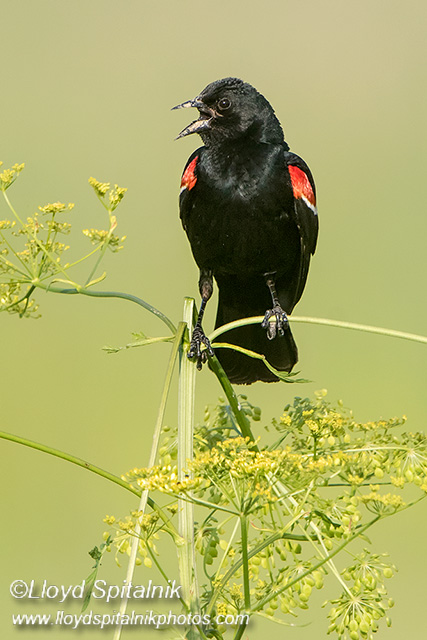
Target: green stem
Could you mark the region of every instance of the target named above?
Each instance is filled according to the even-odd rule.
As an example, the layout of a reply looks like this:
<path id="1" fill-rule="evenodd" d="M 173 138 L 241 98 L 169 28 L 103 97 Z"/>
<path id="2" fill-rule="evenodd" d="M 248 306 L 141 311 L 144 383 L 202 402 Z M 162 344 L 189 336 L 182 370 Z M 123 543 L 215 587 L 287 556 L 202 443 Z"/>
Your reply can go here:
<path id="1" fill-rule="evenodd" d="M 26 271 L 22 271 L 19 267 L 17 267 L 3 256 L 0 256 L 0 260 L 4 263 L 11 269 L 23 276 L 26 279 L 31 278 L 32 274 L 25 263 L 14 250 L 3 234 L 0 234 L 4 242 L 12 252 L 15 256 L 21 263 L 25 270 Z"/>
<path id="2" fill-rule="evenodd" d="M 213 511 L 218 511 L 236 516 L 237 512 L 227 508 L 219 505 L 215 503 L 211 503 L 200 499 L 189 493 L 188 494 L 182 493 L 166 493 L 166 494 L 179 499 L 181 501 L 204 507 Z"/>
<path id="3" fill-rule="evenodd" d="M 421 335 L 374 326 L 348 322 L 321 318 L 316 318 L 301 316 L 295 316 L 290 319 L 294 322 L 314 324 L 329 326 L 354 330 L 388 336 L 427 344 L 427 337 Z"/>
<path id="4" fill-rule="evenodd" d="M 240 346 L 229 343 L 214 342 L 210 344 L 214 349 L 223 348 L 230 349 L 248 356 L 252 358 L 261 360 L 270 371 L 281 380 L 290 383 L 295 383 L 308 382 L 306 379 L 295 379 L 295 374 L 285 371 L 281 371 L 276 369 L 272 366 L 264 355 L 247 349 Z"/>
<path id="5" fill-rule="evenodd" d="M 14 208 L 5 190 L 2 190 L 4 198 L 10 210 L 21 225 L 21 227 L 24 227 L 24 224 L 17 212 Z"/>
<path id="6" fill-rule="evenodd" d="M 16 301 L 12 303 L 6 307 L 6 311 L 13 307 L 18 305 L 22 302 L 26 300 L 28 301 L 32 293 L 35 289 L 35 285 L 31 285 L 28 289 L 26 294 L 22 297 Z M 26 310 L 27 306 L 27 304 L 25 308 Z"/>
<path id="7" fill-rule="evenodd" d="M 105 204 L 101 198 L 99 199 L 107 210 L 109 217 L 109 221 L 110 227 L 107 236 L 104 241 L 100 251 L 100 254 L 97 259 L 94 266 L 91 271 L 86 281 L 85 286 L 87 286 L 91 281 L 97 269 L 105 254 L 109 244 L 112 234 L 113 230 L 112 217 L 112 212 L 110 208 Z"/>
<path id="8" fill-rule="evenodd" d="M 301 316 L 291 316 L 289 319 L 291 324 L 294 322 L 301 323 L 305 323 L 329 326 L 349 329 L 389 336 L 423 343 L 427 343 L 427 337 L 416 334 L 367 325 L 321 318 L 316 318 Z M 209 335 L 209 340 L 212 342 L 220 335 L 233 328 L 249 325 L 261 323 L 263 319 L 262 315 L 257 317 L 247 318 L 229 323 L 218 328 Z"/>
<path id="9" fill-rule="evenodd" d="M 40 278 L 42 276 L 43 268 L 46 263 L 46 254 L 44 254 L 40 262 L 39 267 L 37 274 L 37 278 Z M 52 213 L 52 215 L 51 220 L 52 224 L 49 229 L 48 232 L 45 244 L 45 246 L 49 246 L 50 239 L 52 234 L 52 226 L 54 222 L 55 217 L 55 213 Z M 56 239 L 56 232 L 52 241 L 52 246 Z M 37 264 L 37 257 L 36 259 L 36 263 L 33 268 L 33 271 L 36 272 L 35 266 L 36 268 Z"/>
<path id="10" fill-rule="evenodd" d="M 152 550 L 150 546 L 147 542 L 146 548 L 153 562 L 164 579 L 166 584 L 167 584 L 168 580 L 168 577 L 166 573 L 162 567 L 156 555 Z M 178 598 L 184 608 L 186 607 L 186 603 L 182 596 L 178 595 Z M 114 636 L 113 640 L 115 640 L 115 636 Z"/>
<path id="11" fill-rule="evenodd" d="M 67 461 L 83 468 L 112 482 L 129 491 L 135 495 L 141 497 L 142 492 L 117 476 L 82 459 L 62 451 L 6 432 L 0 431 L 0 439 L 11 441 L 43 452 Z M 158 513 L 162 521 L 166 524 L 173 535 L 178 537 L 178 533 L 174 528 L 168 516 L 164 513 L 163 509 L 156 504 L 150 497 L 147 502 L 150 507 Z"/>
<path id="12" fill-rule="evenodd" d="M 141 495 L 141 491 L 131 486 L 125 481 L 111 473 L 92 464 L 82 459 L 57 449 L 8 433 L 0 431 L 0 438 L 21 444 L 67 461 L 83 468 L 109 480 L 114 483 L 126 489 L 139 497 Z M 153 506 L 153 501 L 149 506 Z"/>
<path id="13" fill-rule="evenodd" d="M 77 288 L 68 288 L 66 289 L 42 284 L 40 281 L 35 280 L 32 284 L 49 292 L 72 295 L 80 294 L 92 297 L 124 299 L 138 304 L 151 313 L 155 315 L 166 324 L 172 333 L 176 334 L 176 329 L 173 323 L 160 311 L 140 298 L 131 294 L 121 292 L 105 291 L 96 291 L 79 287 Z"/>
<path id="14" fill-rule="evenodd" d="M 215 356 L 209 359 L 209 366 L 216 376 L 227 398 L 237 423 L 239 426 L 243 437 L 248 437 L 252 443 L 255 439 L 250 428 L 250 421 L 242 410 L 236 394 L 228 378 L 217 357 Z M 257 446 L 251 448 L 258 450 Z"/>
<path id="15" fill-rule="evenodd" d="M 107 248 L 108 246 L 108 242 L 110 238 L 110 233 L 105 240 L 103 245 L 100 251 L 100 253 L 96 261 L 94 266 L 90 272 L 89 275 L 86 280 L 85 285 L 86 286 L 91 282 L 93 277 L 96 272 L 98 267 L 104 256 Z"/>
<path id="16" fill-rule="evenodd" d="M 216 572 L 217 575 L 220 575 L 222 571 L 224 565 L 227 560 L 229 551 L 231 547 L 238 530 L 239 524 L 239 520 L 237 517 L 235 525 L 228 541 L 228 543 L 226 549 L 224 550 L 222 558 L 218 566 L 218 568 Z M 224 524 L 220 525 L 224 527 Z"/>
<path id="17" fill-rule="evenodd" d="M 194 406 L 195 394 L 195 381 L 196 369 L 195 364 L 188 359 L 188 343 L 181 342 L 179 360 L 179 395 L 178 418 L 178 480 L 184 480 L 186 476 L 191 478 L 191 473 L 188 469 L 188 463 L 193 457 Z M 185 500 L 178 499 L 178 514 L 179 532 L 183 540 L 177 549 L 180 578 L 184 596 L 189 611 L 196 614 L 199 609 L 194 540 L 194 504 Z M 185 297 L 184 306 L 184 315 L 183 320 L 191 338 L 194 300 Z"/>
<path id="18" fill-rule="evenodd" d="M 291 534 L 287 534 L 287 530 L 291 528 L 296 521 L 300 518 L 300 514 L 297 515 L 287 522 L 285 526 L 264 540 L 249 552 L 247 552 L 247 558 L 248 560 L 259 553 L 277 540 L 282 538 L 291 539 L 295 538 Z M 243 556 L 233 564 L 215 588 L 206 610 L 206 613 L 210 614 L 214 607 L 215 603 L 223 588 L 234 574 L 239 570 L 243 563 Z"/>
<path id="19" fill-rule="evenodd" d="M 234 640 L 241 640 L 242 637 L 247 625 L 246 623 L 242 623 L 239 627 L 234 637 Z"/>
<path id="20" fill-rule="evenodd" d="M 95 247 L 95 248 L 85 255 L 77 260 L 71 263 L 67 263 L 63 266 L 67 269 L 69 269 L 86 260 L 96 253 L 100 251 L 101 247 L 101 245 L 99 245 Z M 42 280 L 51 277 L 51 275 L 48 275 L 41 278 Z"/>
<path id="21" fill-rule="evenodd" d="M 249 569 L 248 560 L 249 562 L 248 553 L 248 547 L 249 543 L 248 538 L 247 518 L 246 514 L 242 513 L 240 517 L 242 551 L 243 573 L 243 582 L 244 598 L 245 608 L 248 613 L 251 608 L 250 592 Z"/>

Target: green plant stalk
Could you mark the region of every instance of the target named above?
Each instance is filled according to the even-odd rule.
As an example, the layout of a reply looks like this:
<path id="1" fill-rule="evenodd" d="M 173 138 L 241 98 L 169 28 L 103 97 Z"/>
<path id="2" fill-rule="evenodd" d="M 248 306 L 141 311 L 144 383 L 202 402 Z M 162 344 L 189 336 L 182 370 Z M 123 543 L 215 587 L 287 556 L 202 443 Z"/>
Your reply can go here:
<path id="1" fill-rule="evenodd" d="M 5 189 L 1 189 L 5 200 L 10 210 L 15 217 L 21 225 L 21 227 L 24 227 L 24 223 L 11 203 L 11 202 L 7 194 Z"/>
<path id="2" fill-rule="evenodd" d="M 255 359 L 261 360 L 268 369 L 281 380 L 287 383 L 304 383 L 309 381 L 305 379 L 295 379 L 295 374 L 289 372 L 277 370 L 272 366 L 264 355 L 242 347 L 228 343 L 215 342 L 211 345 L 214 349 L 223 348 L 230 349 L 248 356 Z"/>
<path id="3" fill-rule="evenodd" d="M 110 227 L 108 235 L 102 245 L 99 256 L 98 256 L 94 266 L 93 267 L 90 272 L 85 283 L 87 287 L 92 280 L 107 250 L 109 241 L 111 237 L 112 232 L 111 223 L 110 219 Z"/>
<path id="4" fill-rule="evenodd" d="M 215 503 L 211 503 L 195 497 L 189 493 L 187 494 L 182 493 L 176 494 L 172 493 L 169 495 L 172 495 L 183 501 L 192 503 L 192 504 L 201 506 L 210 509 L 214 511 L 218 511 L 222 512 L 236 516 L 237 512 L 232 510 L 225 507 L 220 506 Z"/>
<path id="5" fill-rule="evenodd" d="M 142 493 L 140 489 L 135 488 L 121 478 L 97 466 L 82 459 L 62 451 L 6 432 L 0 431 L 0 438 L 21 444 L 67 461 L 81 467 L 106 479 L 140 497 Z M 163 511 L 151 498 L 148 498 L 148 505 L 159 514 L 160 518 L 169 528 L 175 536 L 179 537 L 172 524 L 169 517 Z"/>
<path id="6" fill-rule="evenodd" d="M 175 364 L 182 341 L 185 334 L 186 324 L 182 321 L 178 327 L 172 348 L 170 356 L 157 417 L 153 437 L 153 441 L 148 463 L 148 467 L 153 467 L 157 460 L 159 445 L 164 418 L 166 406 L 170 388 Z M 132 542 L 125 583 L 130 584 L 133 578 L 139 546 L 142 516 L 136 521 L 135 532 L 135 536 Z M 144 515 L 149 497 L 149 490 L 144 490 L 141 495 L 138 511 Z M 121 601 L 119 610 L 120 616 L 122 620 L 127 608 L 128 597 L 124 597 Z M 115 627 L 113 640 L 120 640 L 121 637 L 122 625 L 120 624 Z M 174 540 L 179 544 L 177 535 Z"/>
<path id="7" fill-rule="evenodd" d="M 236 394 L 228 378 L 217 357 L 213 357 L 209 358 L 209 366 L 216 376 L 227 398 L 243 437 L 248 437 L 252 443 L 256 440 L 252 433 L 249 420 L 242 410 Z M 255 446 L 250 448 L 253 449 L 258 450 L 258 446 Z"/>
<path id="8" fill-rule="evenodd" d="M 306 323 L 322 325 L 343 328 L 393 337 L 414 341 L 427 344 L 427 337 L 416 334 L 362 324 L 340 321 L 324 318 L 316 318 L 301 316 L 292 316 L 288 318 L 291 324 L 294 322 L 299 323 Z M 252 324 L 259 324 L 264 320 L 263 316 L 256 316 L 254 317 L 235 321 L 222 326 L 215 330 L 208 336 L 211 343 L 220 335 L 231 329 Z"/>
<path id="9" fill-rule="evenodd" d="M 9 249 L 15 256 L 19 261 L 25 270 L 26 271 L 21 271 L 21 269 L 17 267 L 3 256 L 0 256 L 1 261 L 18 273 L 20 273 L 25 278 L 32 277 L 31 271 L 28 268 L 26 264 L 19 256 L 7 240 L 6 236 L 1 232 L 0 235 L 3 241 Z"/>
<path id="10" fill-rule="evenodd" d="M 250 589 L 248 548 L 249 543 L 248 536 L 248 523 L 247 516 L 244 512 L 240 516 L 241 539 L 242 547 L 243 578 L 244 603 L 246 612 L 249 612 L 251 608 Z"/>
<path id="11" fill-rule="evenodd" d="M 35 286 L 49 292 L 72 295 L 80 294 L 92 297 L 124 299 L 135 303 L 141 306 L 148 311 L 156 316 L 165 323 L 174 335 L 176 332 L 176 328 L 169 318 L 160 311 L 140 298 L 131 294 L 121 292 L 107 291 L 96 291 L 82 287 L 68 288 L 57 287 L 44 284 L 36 279 L 31 282 Z"/>
<path id="12" fill-rule="evenodd" d="M 147 545 L 147 549 L 151 559 L 156 566 L 159 572 L 167 582 L 168 578 L 167 574 L 163 569 L 158 560 L 155 553 L 154 553 L 149 545 Z M 208 639 L 203 632 L 201 625 L 197 627 L 198 631 L 202 640 L 208 640 Z M 186 605 L 184 599 L 180 596 L 178 596 L 179 600 L 185 609 Z"/>
<path id="13" fill-rule="evenodd" d="M 166 584 L 168 580 L 169 579 L 167 574 L 165 570 L 163 568 L 158 559 L 156 554 L 153 551 L 151 547 L 147 544 L 146 548 L 149 554 L 152 561 L 153 562 L 164 579 Z M 182 603 L 183 608 L 186 608 L 186 603 L 182 596 L 178 595 L 177 599 Z"/>
<path id="14" fill-rule="evenodd" d="M 0 438 L 14 442 L 43 452 L 48 454 L 65 460 L 83 468 L 109 480 L 114 483 L 126 489 L 139 497 L 141 495 L 141 491 L 133 487 L 119 477 L 82 459 L 62 451 L 6 432 L 0 431 Z M 153 506 L 153 500 L 151 505 L 149 506 Z"/>
<path id="15" fill-rule="evenodd" d="M 236 519 L 236 522 L 232 532 L 228 541 L 227 546 L 223 553 L 222 558 L 219 564 L 218 568 L 216 572 L 217 575 L 220 575 L 223 567 L 227 559 L 229 551 L 231 547 L 238 530 L 239 526 L 239 519 Z"/>
<path id="16" fill-rule="evenodd" d="M 282 538 L 289 539 L 294 539 L 293 534 L 288 534 L 286 533 L 299 518 L 301 514 L 297 514 L 294 518 L 287 522 L 285 526 L 267 538 L 261 543 L 257 547 L 253 548 L 250 552 L 246 549 L 248 560 L 259 553 L 277 540 Z M 235 573 L 239 570 L 243 563 L 243 559 L 241 558 L 233 564 L 221 580 L 221 582 L 216 586 L 207 608 L 206 613 L 211 614 L 215 605 L 215 603 L 220 594 L 223 587 Z"/>
<path id="17" fill-rule="evenodd" d="M 43 270 L 44 265 L 45 267 L 46 261 L 46 255 L 44 254 L 42 258 L 38 267 L 37 277 L 39 278 L 42 276 Z M 52 234 L 52 227 L 50 227 L 47 236 L 46 242 L 46 246 L 49 246 L 50 239 Z M 50 221 L 53 223 L 55 218 L 55 213 L 53 213 Z M 52 246 L 56 239 L 57 233 L 55 233 L 52 242 Z M 36 258 L 36 263 L 33 268 L 34 273 L 36 271 L 35 267 L 37 266 L 37 260 Z"/>
<path id="18" fill-rule="evenodd" d="M 242 637 L 247 625 L 246 623 L 242 623 L 239 627 L 234 637 L 234 640 L 241 640 Z"/>
<path id="19" fill-rule="evenodd" d="M 5 308 L 8 309 L 18 305 L 25 300 L 27 300 L 27 304 L 32 293 L 35 289 L 35 287 L 34 286 L 30 286 L 24 296 L 15 302 L 12 303 Z M 25 309 L 28 306 L 26 305 Z"/>
<path id="20" fill-rule="evenodd" d="M 193 459 L 194 410 L 196 366 L 187 358 L 188 348 L 188 343 L 181 341 L 179 357 L 179 394 L 178 417 L 178 479 L 182 480 L 191 475 L 187 463 Z M 183 541 L 177 548 L 178 562 L 180 578 L 184 598 L 190 613 L 198 613 L 198 587 L 197 582 L 194 537 L 194 503 L 178 499 L 178 530 Z M 188 331 L 188 335 L 191 339 L 194 300 L 189 298 L 185 298 L 183 319 Z"/>

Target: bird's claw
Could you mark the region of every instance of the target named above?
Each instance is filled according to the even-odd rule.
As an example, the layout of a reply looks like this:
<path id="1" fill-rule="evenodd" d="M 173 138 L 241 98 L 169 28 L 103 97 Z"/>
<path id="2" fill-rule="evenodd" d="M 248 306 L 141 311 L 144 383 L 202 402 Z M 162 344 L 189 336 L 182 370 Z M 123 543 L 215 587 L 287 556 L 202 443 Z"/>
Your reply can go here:
<path id="1" fill-rule="evenodd" d="M 197 358 L 196 366 L 198 370 L 201 370 L 203 365 L 207 360 L 209 356 L 214 356 L 214 352 L 208 339 L 200 325 L 196 325 L 194 328 L 189 350 L 187 355 L 189 359 Z M 202 350 L 202 345 L 206 348 Z"/>
<path id="2" fill-rule="evenodd" d="M 276 335 L 283 336 L 285 331 L 288 327 L 288 319 L 286 314 L 279 304 L 271 309 L 266 311 L 264 318 L 261 325 L 267 332 L 267 338 L 270 340 L 274 339 Z M 274 315 L 275 319 L 272 323 L 270 320 Z"/>

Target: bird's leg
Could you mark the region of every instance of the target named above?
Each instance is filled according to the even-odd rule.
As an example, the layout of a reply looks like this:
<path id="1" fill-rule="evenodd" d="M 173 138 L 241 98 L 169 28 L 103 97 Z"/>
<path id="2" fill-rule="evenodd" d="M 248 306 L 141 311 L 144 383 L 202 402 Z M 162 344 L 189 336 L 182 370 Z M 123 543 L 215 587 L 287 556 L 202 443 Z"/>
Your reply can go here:
<path id="1" fill-rule="evenodd" d="M 275 284 L 275 273 L 264 273 L 265 280 L 271 294 L 273 307 L 265 312 L 264 318 L 262 322 L 262 326 L 267 332 L 267 336 L 269 340 L 274 339 L 276 335 L 283 336 L 285 330 L 288 326 L 288 319 L 278 300 Z M 270 320 L 274 315 L 275 321 L 271 322 Z"/>
<path id="2" fill-rule="evenodd" d="M 214 353 L 209 340 L 206 336 L 202 328 L 202 321 L 206 305 L 212 294 L 213 290 L 213 284 L 212 273 L 209 271 L 200 270 L 199 289 L 202 299 L 197 321 L 193 330 L 192 337 L 188 354 L 188 358 L 192 359 L 196 356 L 197 360 L 197 369 L 201 370 L 202 366 L 206 361 L 208 355 L 213 357 Z M 202 345 L 206 347 L 204 350 L 201 349 Z"/>

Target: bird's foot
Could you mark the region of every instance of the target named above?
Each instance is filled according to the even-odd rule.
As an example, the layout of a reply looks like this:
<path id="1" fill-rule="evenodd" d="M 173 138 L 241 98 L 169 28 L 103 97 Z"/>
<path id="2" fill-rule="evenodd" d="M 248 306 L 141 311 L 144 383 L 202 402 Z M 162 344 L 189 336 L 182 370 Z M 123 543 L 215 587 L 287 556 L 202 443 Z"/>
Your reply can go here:
<path id="1" fill-rule="evenodd" d="M 214 356 L 214 352 L 208 339 L 200 325 L 196 324 L 194 328 L 189 350 L 187 355 L 189 359 L 197 358 L 196 366 L 199 371 L 202 369 L 202 365 L 207 361 L 208 356 Z M 202 345 L 206 348 L 202 350 Z"/>
<path id="2" fill-rule="evenodd" d="M 278 333 L 279 336 L 283 336 L 285 331 L 288 327 L 288 320 L 287 315 L 281 307 L 280 305 L 276 305 L 271 309 L 267 310 L 261 325 L 266 330 L 268 339 L 271 340 L 275 338 Z M 274 322 L 269 320 L 274 317 Z"/>

